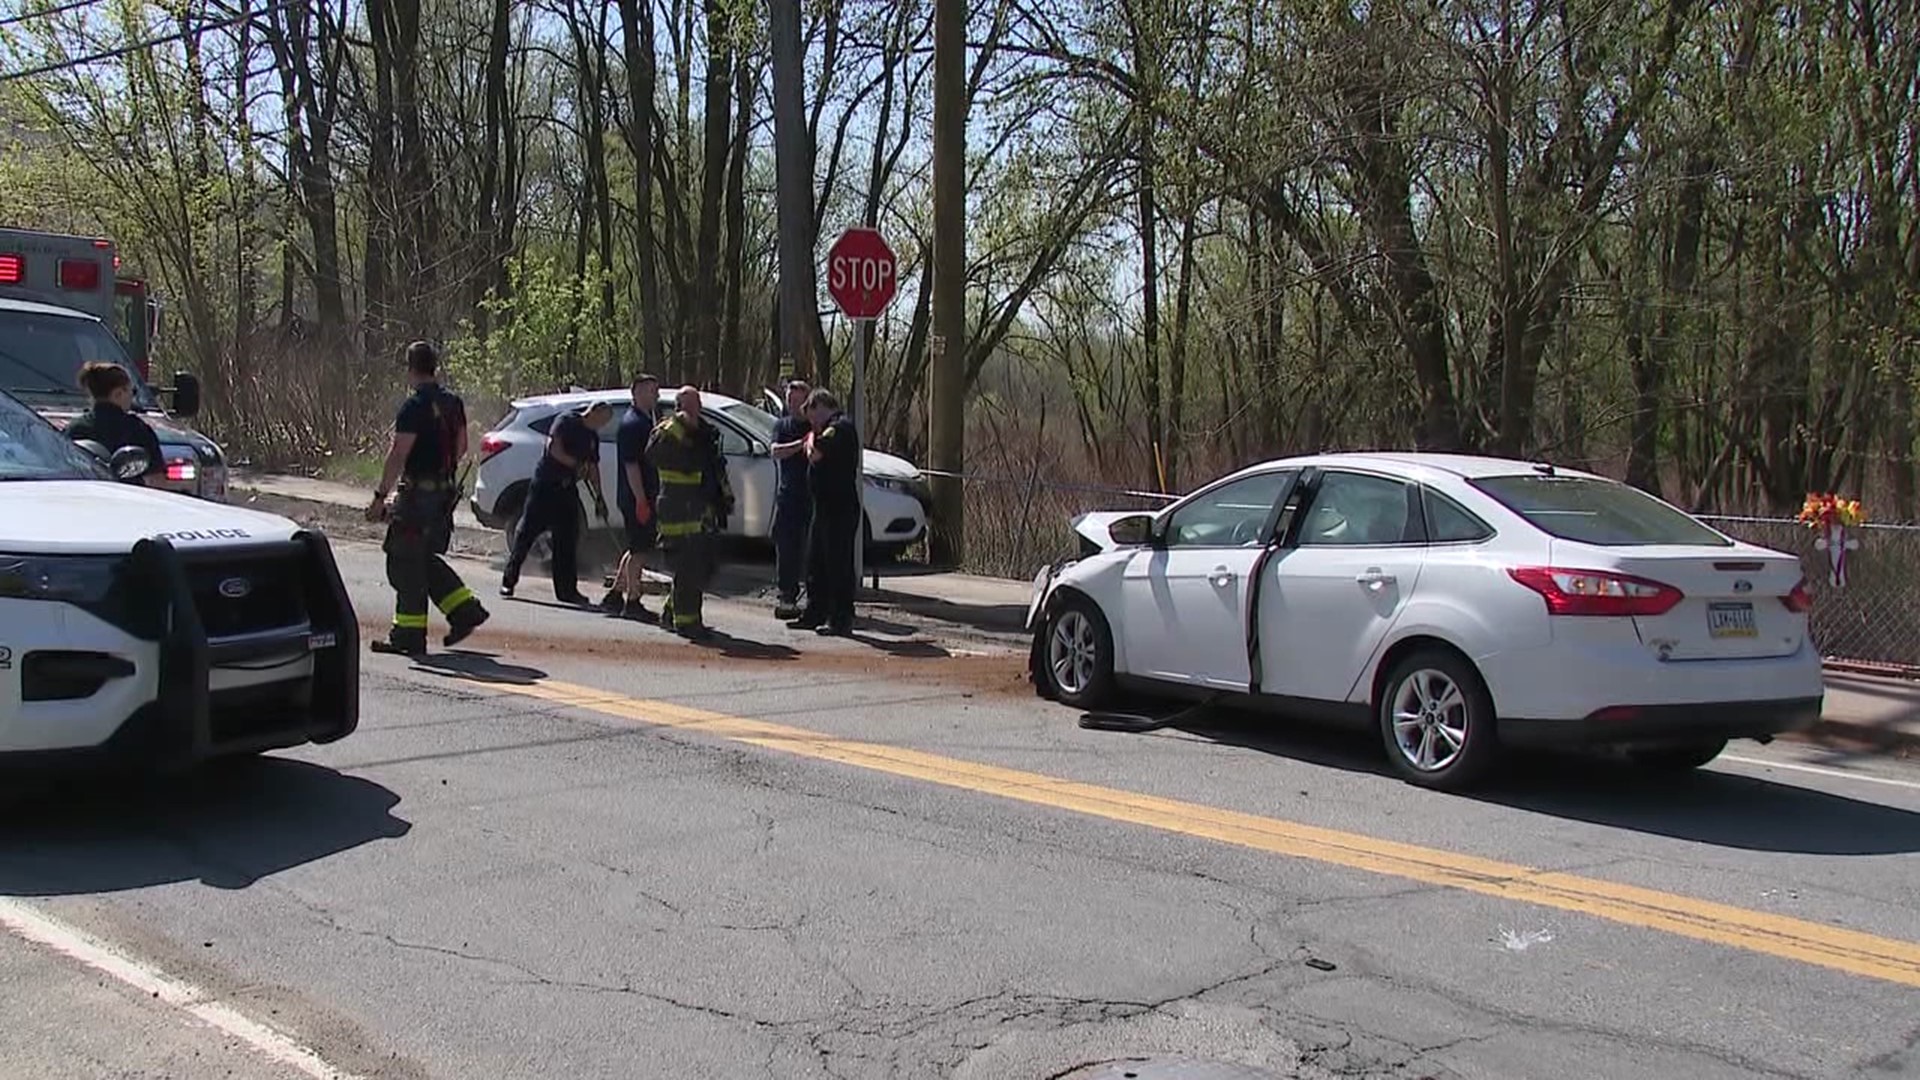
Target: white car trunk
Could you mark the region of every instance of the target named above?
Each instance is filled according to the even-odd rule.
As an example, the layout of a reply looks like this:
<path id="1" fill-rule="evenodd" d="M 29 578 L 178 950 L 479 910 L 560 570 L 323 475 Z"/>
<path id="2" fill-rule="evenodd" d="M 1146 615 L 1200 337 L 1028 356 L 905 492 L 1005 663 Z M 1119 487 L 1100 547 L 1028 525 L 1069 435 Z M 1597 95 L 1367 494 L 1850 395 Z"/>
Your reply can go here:
<path id="1" fill-rule="evenodd" d="M 1726 548 L 1678 546 L 1606 547 L 1556 540 L 1552 555 L 1554 566 L 1615 571 L 1673 587 L 1685 597 L 1665 614 L 1633 618 L 1641 642 L 1665 661 L 1733 660 L 1788 656 L 1798 651 L 1808 632 L 1807 615 L 1790 610 L 1783 600 L 1803 577 L 1798 557 L 1744 545 Z"/>

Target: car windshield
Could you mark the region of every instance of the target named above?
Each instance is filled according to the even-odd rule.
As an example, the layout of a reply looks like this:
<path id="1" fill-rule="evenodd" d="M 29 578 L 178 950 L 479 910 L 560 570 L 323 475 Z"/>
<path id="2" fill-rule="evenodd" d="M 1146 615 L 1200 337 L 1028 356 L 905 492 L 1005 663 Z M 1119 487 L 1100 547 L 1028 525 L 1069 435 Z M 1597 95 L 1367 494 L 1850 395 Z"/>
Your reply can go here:
<path id="1" fill-rule="evenodd" d="M 1552 536 L 1602 546 L 1697 545 L 1731 547 L 1731 541 L 1683 512 L 1626 484 L 1596 478 L 1517 475 L 1473 479 L 1472 484 Z"/>
<path id="2" fill-rule="evenodd" d="M 107 361 L 121 365 L 133 379 L 135 411 L 157 411 L 159 401 L 113 335 L 97 320 L 17 310 L 0 312 L 0 388 L 32 402 L 55 401 L 84 409 L 90 401 L 77 383 L 79 368 L 92 361 Z"/>
<path id="3" fill-rule="evenodd" d="M 0 394 L 0 481 L 39 480 L 89 480 L 110 478 L 106 469 L 89 454 L 71 442 L 29 407 L 10 395 Z"/>
<path id="4" fill-rule="evenodd" d="M 756 436 L 770 444 L 774 441 L 774 428 L 775 418 L 760 408 L 744 403 L 733 403 L 719 407 L 722 413 Z"/>

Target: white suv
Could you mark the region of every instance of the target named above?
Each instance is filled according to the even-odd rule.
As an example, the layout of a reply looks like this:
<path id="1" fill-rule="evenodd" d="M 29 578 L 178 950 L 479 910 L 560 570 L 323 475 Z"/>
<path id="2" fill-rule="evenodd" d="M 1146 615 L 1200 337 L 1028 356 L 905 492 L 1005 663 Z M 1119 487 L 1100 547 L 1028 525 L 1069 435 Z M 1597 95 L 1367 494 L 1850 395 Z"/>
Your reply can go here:
<path id="1" fill-rule="evenodd" d="M 524 507 L 528 486 L 545 447 L 547 432 L 558 415 L 598 401 L 614 405 L 614 418 L 601 430 L 601 482 L 611 505 L 617 486 L 617 456 L 614 444 L 618 423 L 632 400 L 627 390 L 602 390 L 516 399 L 510 410 L 481 441 L 479 464 L 469 505 L 482 524 L 512 532 Z M 736 508 L 728 523 L 728 535 L 762 540 L 770 535 L 777 462 L 770 456 L 774 419 L 762 408 L 724 395 L 702 391 L 703 413 L 720 431 Z M 867 540 L 876 553 L 895 554 L 922 537 L 927 527 L 928 486 L 919 470 L 901 458 L 868 448 L 864 456 Z M 677 389 L 662 389 L 655 418 L 664 419 L 672 414 Z M 582 505 L 582 527 L 602 527 Z M 617 512 L 606 527 L 620 527 Z"/>
<path id="2" fill-rule="evenodd" d="M 130 447 L 111 455 L 112 470 L 62 434 L 18 399 L 0 392 L 0 772 L 99 766 L 173 768 L 210 758 L 339 740 L 356 729 L 360 702 L 357 621 L 326 539 L 283 518 L 113 480 L 145 471 L 146 453 Z"/>

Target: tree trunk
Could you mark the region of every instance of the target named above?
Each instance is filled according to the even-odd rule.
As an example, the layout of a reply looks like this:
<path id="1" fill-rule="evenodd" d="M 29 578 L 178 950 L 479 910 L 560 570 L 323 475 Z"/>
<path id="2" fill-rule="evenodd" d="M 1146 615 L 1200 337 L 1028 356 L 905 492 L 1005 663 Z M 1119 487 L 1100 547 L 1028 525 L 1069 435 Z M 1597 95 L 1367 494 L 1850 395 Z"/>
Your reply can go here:
<path id="1" fill-rule="evenodd" d="M 704 84 L 705 96 L 701 203 L 696 245 L 696 282 L 697 346 L 692 368 L 697 379 L 716 378 L 721 374 L 720 342 L 724 299 L 718 275 L 722 204 L 730 155 L 730 108 L 732 95 L 733 35 L 726 7 L 718 0 L 706 0 L 708 55 Z"/>
<path id="2" fill-rule="evenodd" d="M 799 0 L 769 0 L 773 78 L 773 104 L 779 245 L 780 341 L 783 367 L 790 363 L 795 374 L 815 377 L 821 358 L 812 354 L 818 330 L 814 253 L 812 249 L 813 205 L 812 149 L 806 138 L 804 70 L 805 58 L 802 51 Z"/>
<path id="3" fill-rule="evenodd" d="M 726 305 L 723 342 L 718 364 L 722 385 L 746 386 L 752 371 L 745 350 L 742 325 L 746 204 L 744 185 L 747 158 L 751 150 L 750 138 L 753 100 L 757 79 L 754 62 L 744 55 L 735 54 L 734 123 L 727 168 L 726 191 Z"/>
<path id="4" fill-rule="evenodd" d="M 667 378 L 657 270 L 652 162 L 654 150 L 653 102 L 657 82 L 653 10 L 650 0 L 617 0 L 622 22 L 623 53 L 626 71 L 630 119 L 626 138 L 634 159 L 636 231 L 635 274 L 638 292 L 638 325 L 643 369 Z"/>

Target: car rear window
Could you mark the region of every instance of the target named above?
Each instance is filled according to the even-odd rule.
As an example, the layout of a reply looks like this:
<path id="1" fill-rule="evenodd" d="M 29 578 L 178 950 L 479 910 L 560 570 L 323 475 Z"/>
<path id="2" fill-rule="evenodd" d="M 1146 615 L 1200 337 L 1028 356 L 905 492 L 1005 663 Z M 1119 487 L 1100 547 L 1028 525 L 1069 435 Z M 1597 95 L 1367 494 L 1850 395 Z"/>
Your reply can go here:
<path id="1" fill-rule="evenodd" d="M 1473 479 L 1473 485 L 1554 537 L 1603 546 L 1691 545 L 1732 546 L 1730 541 L 1681 511 L 1634 488 L 1617 482 L 1590 478 L 1537 475 L 1515 475 Z"/>

